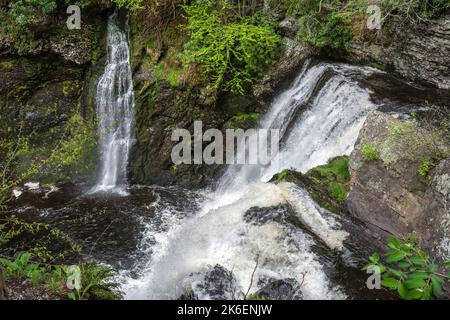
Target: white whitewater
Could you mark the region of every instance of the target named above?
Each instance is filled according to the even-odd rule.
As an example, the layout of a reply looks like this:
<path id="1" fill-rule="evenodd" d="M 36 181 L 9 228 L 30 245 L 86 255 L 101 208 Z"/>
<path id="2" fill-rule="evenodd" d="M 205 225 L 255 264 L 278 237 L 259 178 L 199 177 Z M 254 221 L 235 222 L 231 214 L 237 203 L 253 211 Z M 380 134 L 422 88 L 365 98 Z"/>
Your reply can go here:
<path id="1" fill-rule="evenodd" d="M 101 155 L 101 163 L 99 180 L 92 191 L 121 191 L 126 184 L 126 175 L 129 152 L 132 144 L 132 130 L 134 114 L 134 94 L 132 80 L 127 32 L 120 29 L 117 14 L 116 12 L 109 17 L 107 31 L 107 63 L 104 72 L 97 85 L 96 100 L 98 123 L 99 142 Z"/>
<path id="2" fill-rule="evenodd" d="M 327 162 L 331 157 L 350 153 L 367 114 L 376 107 L 370 100 L 370 92 L 358 86 L 353 77 L 367 75 L 375 71 L 367 68 L 357 68 L 340 64 L 320 63 L 312 66 L 308 61 L 291 86 L 276 98 L 261 123 L 262 128 L 281 128 L 282 143 L 278 161 L 266 167 L 255 166 L 230 166 L 220 181 L 215 193 L 205 195 L 210 199 L 203 203 L 199 212 L 195 215 L 175 224 L 168 233 L 156 235 L 157 244 L 152 247 L 152 253 L 139 278 L 127 280 L 124 286 L 127 298 L 138 299 L 176 299 L 188 288 L 192 288 L 200 299 L 210 299 L 204 291 L 196 289 L 196 285 L 201 279 L 201 273 L 217 263 L 234 272 L 240 290 L 247 291 L 257 255 L 260 261 L 250 293 L 258 291 L 258 279 L 270 278 L 279 279 L 293 278 L 302 281 L 302 274 L 306 274 L 301 290 L 305 299 L 346 299 L 345 289 L 330 283 L 312 248 L 314 241 L 312 237 L 303 231 L 273 220 L 263 224 L 246 223 L 244 216 L 249 209 L 255 207 L 272 207 L 288 203 L 295 211 L 298 218 L 332 250 L 344 251 L 343 242 L 348 235 L 340 227 L 331 214 L 318 207 L 305 191 L 289 183 L 273 184 L 265 183 L 272 175 L 286 168 L 292 168 L 302 171 Z"/>

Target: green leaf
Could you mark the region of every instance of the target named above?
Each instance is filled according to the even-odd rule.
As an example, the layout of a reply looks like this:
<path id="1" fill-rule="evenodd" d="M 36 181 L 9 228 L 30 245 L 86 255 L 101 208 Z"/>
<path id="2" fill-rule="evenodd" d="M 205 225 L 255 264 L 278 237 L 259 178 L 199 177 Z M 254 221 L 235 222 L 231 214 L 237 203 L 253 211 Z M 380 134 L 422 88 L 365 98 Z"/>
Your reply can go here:
<path id="1" fill-rule="evenodd" d="M 414 256 L 410 258 L 411 262 L 415 264 L 416 265 L 420 266 L 424 266 L 426 262 L 422 257 L 416 256 Z"/>
<path id="2" fill-rule="evenodd" d="M 386 261 L 386 262 L 390 263 L 399 261 L 405 258 L 406 256 L 406 254 L 400 251 L 398 251 L 393 253 L 392 253 L 387 256 Z"/>
<path id="3" fill-rule="evenodd" d="M 388 242 L 388 246 L 393 249 L 400 249 L 401 244 L 397 238 L 393 237 L 389 237 Z"/>
<path id="4" fill-rule="evenodd" d="M 430 264 L 429 267 L 430 272 L 435 273 L 433 272 L 437 272 L 439 268 L 438 265 L 434 264 Z"/>
<path id="5" fill-rule="evenodd" d="M 448 262 L 445 262 L 439 265 L 442 267 L 450 267 L 450 261 L 446 261 Z"/>
<path id="6" fill-rule="evenodd" d="M 404 273 L 401 271 L 396 269 L 388 268 L 389 273 L 390 272 L 395 276 L 400 278 L 403 277 Z"/>
<path id="7" fill-rule="evenodd" d="M 428 279 L 430 275 L 427 272 L 421 271 L 417 272 L 414 272 L 409 274 L 408 279 L 420 279 L 424 280 Z"/>
<path id="8" fill-rule="evenodd" d="M 422 296 L 421 300 L 430 300 L 431 298 L 432 291 L 432 287 L 431 285 L 427 285 L 425 289 L 424 290 L 423 296 Z"/>
<path id="9" fill-rule="evenodd" d="M 443 292 L 442 287 L 442 281 L 438 276 L 434 276 L 434 274 L 431 279 L 433 287 L 433 291 L 434 295 L 438 296 L 442 295 Z"/>
<path id="10" fill-rule="evenodd" d="M 399 267 L 405 269 L 406 269 L 410 267 L 410 264 L 408 262 L 404 261 L 400 261 L 398 264 Z"/>
<path id="11" fill-rule="evenodd" d="M 381 285 L 387 288 L 393 289 L 397 289 L 398 285 L 399 285 L 399 281 L 397 279 L 391 278 L 386 278 L 381 280 Z"/>
<path id="12" fill-rule="evenodd" d="M 380 254 L 378 253 L 374 253 L 373 255 L 369 257 L 370 261 L 374 263 L 377 263 L 380 259 Z"/>
<path id="13" fill-rule="evenodd" d="M 402 299 L 406 299 L 408 291 L 406 289 L 404 285 L 404 283 L 400 283 L 398 286 L 397 291 L 400 296 Z"/>
<path id="14" fill-rule="evenodd" d="M 422 290 L 418 289 L 414 289 L 409 291 L 408 292 L 406 295 L 406 300 L 416 300 L 421 299 L 424 293 Z"/>
<path id="15" fill-rule="evenodd" d="M 426 284 L 425 280 L 418 278 L 414 278 L 416 279 L 410 279 L 405 281 L 405 285 L 407 289 L 411 289 L 422 288 L 426 286 Z"/>
<path id="16" fill-rule="evenodd" d="M 74 292 L 69 292 L 68 294 L 68 298 L 71 300 L 76 300 L 76 296 Z"/>

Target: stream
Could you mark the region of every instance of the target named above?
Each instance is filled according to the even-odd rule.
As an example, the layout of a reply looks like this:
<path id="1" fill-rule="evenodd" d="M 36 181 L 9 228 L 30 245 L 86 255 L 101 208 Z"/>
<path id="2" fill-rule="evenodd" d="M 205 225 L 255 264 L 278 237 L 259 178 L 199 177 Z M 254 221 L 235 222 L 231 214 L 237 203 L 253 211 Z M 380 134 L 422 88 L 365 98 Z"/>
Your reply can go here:
<path id="1" fill-rule="evenodd" d="M 308 58 L 287 87 L 280 91 L 261 120 L 260 128 L 281 130 L 279 161 L 267 166 L 251 165 L 229 166 L 217 183 L 206 189 L 193 191 L 177 187 L 127 185 L 126 172 L 129 151 L 132 146 L 134 98 L 126 32 L 119 29 L 114 14 L 108 23 L 108 62 L 97 88 L 97 108 L 99 123 L 101 161 L 99 178 L 95 185 L 73 184 L 63 185 L 43 199 L 37 192 L 25 194 L 18 199 L 15 214 L 26 220 L 46 222 L 66 233 L 83 247 L 82 255 L 87 259 L 111 265 L 119 271 L 118 280 L 127 299 L 177 299 L 186 295 L 198 299 L 241 299 L 244 293 L 256 294 L 275 281 L 283 281 L 296 291 L 291 296 L 298 299 L 358 299 L 391 298 L 385 290 L 367 290 L 366 285 L 367 274 L 360 270 L 366 258 L 374 249 L 372 235 L 355 221 L 331 213 L 317 205 L 304 190 L 290 183 L 268 184 L 274 174 L 289 168 L 304 172 L 337 156 L 350 154 L 368 113 L 377 109 L 402 117 L 415 110 L 419 112 L 426 92 L 402 82 L 376 69 Z"/>

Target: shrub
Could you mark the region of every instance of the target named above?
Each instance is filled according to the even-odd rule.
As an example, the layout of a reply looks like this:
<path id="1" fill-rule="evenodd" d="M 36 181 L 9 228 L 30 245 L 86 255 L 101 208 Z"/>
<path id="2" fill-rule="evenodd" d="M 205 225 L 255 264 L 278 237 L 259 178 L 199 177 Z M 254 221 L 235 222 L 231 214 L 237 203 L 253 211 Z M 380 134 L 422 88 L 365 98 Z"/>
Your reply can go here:
<path id="1" fill-rule="evenodd" d="M 363 158 L 366 160 L 372 161 L 376 161 L 380 159 L 380 154 L 375 145 L 371 143 L 368 143 L 363 145 L 361 150 Z"/>
<path id="2" fill-rule="evenodd" d="M 87 299 L 106 300 L 117 300 L 122 298 L 122 293 L 119 289 L 119 284 L 111 279 L 115 275 L 115 271 L 108 266 L 90 263 L 86 264 L 84 263 L 80 265 L 81 287 L 79 290 L 70 291 L 67 287 L 68 271 L 68 267 L 64 265 L 45 265 L 31 261 L 32 253 L 24 252 L 19 254 L 15 260 L 9 260 L 4 258 L 0 258 L 0 266 L 5 267 L 5 275 L 7 278 L 30 279 L 33 286 L 43 282 L 53 293 L 62 295 L 68 291 L 68 298 L 83 300 Z"/>
<path id="3" fill-rule="evenodd" d="M 43 14 L 47 14 L 53 12 L 57 8 L 57 4 L 55 0 L 18 0 L 11 3 L 10 6 L 9 14 L 15 24 L 21 27 L 27 27 L 34 24 L 38 21 L 39 16 Z"/>
<path id="4" fill-rule="evenodd" d="M 82 287 L 78 294 L 78 299 L 117 300 L 122 298 L 122 294 L 119 290 L 119 284 L 111 279 L 115 276 L 115 274 L 114 270 L 108 266 L 90 263 L 90 264 L 80 264 Z"/>
<path id="5" fill-rule="evenodd" d="M 274 59 L 277 46 L 280 40 L 269 23 L 260 17 L 243 17 L 230 14 L 230 7 L 220 3 L 196 2 L 187 6 L 183 6 L 188 18 L 187 28 L 191 40 L 185 45 L 184 54 L 184 64 L 199 63 L 204 69 L 206 75 L 212 83 L 212 88 L 216 91 L 224 90 L 237 94 L 244 94 L 249 85 L 253 82 L 254 78 Z"/>
<path id="6" fill-rule="evenodd" d="M 137 11 L 143 9 L 144 1 L 145 0 L 113 0 L 114 3 L 120 8 L 125 8 L 131 11 Z"/>
<path id="7" fill-rule="evenodd" d="M 402 299 L 411 300 L 429 300 L 433 295 L 437 297 L 443 293 L 442 286 L 444 282 L 450 282 L 450 273 L 448 269 L 450 266 L 450 260 L 439 264 L 432 263 L 426 252 L 419 248 L 417 239 L 412 238 L 402 242 L 394 237 L 390 237 L 388 243 L 390 250 L 382 257 L 379 253 L 375 253 L 369 258 L 370 263 L 363 267 L 364 270 L 372 269 L 382 276 L 381 285 L 386 288 L 392 290 L 396 290 Z"/>
<path id="8" fill-rule="evenodd" d="M 342 49 L 349 50 L 349 45 L 352 35 L 348 27 L 351 20 L 351 14 L 347 13 L 333 12 L 323 16 L 320 20 L 314 15 L 309 15 L 303 16 L 300 20 L 300 29 L 298 35 L 299 39 L 319 48 L 330 47 L 336 49 Z"/>

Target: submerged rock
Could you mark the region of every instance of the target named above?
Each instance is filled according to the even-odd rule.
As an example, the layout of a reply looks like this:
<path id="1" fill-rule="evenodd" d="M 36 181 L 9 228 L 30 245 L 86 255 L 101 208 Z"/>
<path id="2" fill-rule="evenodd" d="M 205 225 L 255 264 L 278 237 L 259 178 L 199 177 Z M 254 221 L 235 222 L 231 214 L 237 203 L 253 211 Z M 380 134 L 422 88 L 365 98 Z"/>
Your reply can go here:
<path id="1" fill-rule="evenodd" d="M 450 252 L 447 240 L 450 236 L 448 203 L 449 185 L 449 169 L 448 146 L 443 142 L 438 140 L 431 133 L 407 123 L 402 122 L 386 114 L 379 112 L 373 112 L 368 117 L 360 134 L 354 150 L 350 158 L 351 184 L 347 204 L 351 214 L 363 221 L 372 229 L 386 236 L 391 235 L 399 237 L 406 236 L 414 232 L 420 238 L 422 247 L 436 257 Z"/>
<path id="2" fill-rule="evenodd" d="M 268 282 L 265 286 L 253 294 L 252 296 L 258 298 L 264 298 L 270 300 L 303 300 L 303 295 L 300 289 L 301 285 L 294 279 L 284 279 L 280 280 L 272 280 Z"/>
<path id="3" fill-rule="evenodd" d="M 192 289 L 189 290 L 180 297 L 181 300 L 201 300 L 206 298 L 214 300 L 230 300 L 238 299 L 240 295 L 240 291 L 237 286 L 233 273 L 222 266 L 218 264 L 205 272 L 199 282 L 193 284 Z M 201 274 L 198 273 L 191 276 L 194 278 Z"/>

